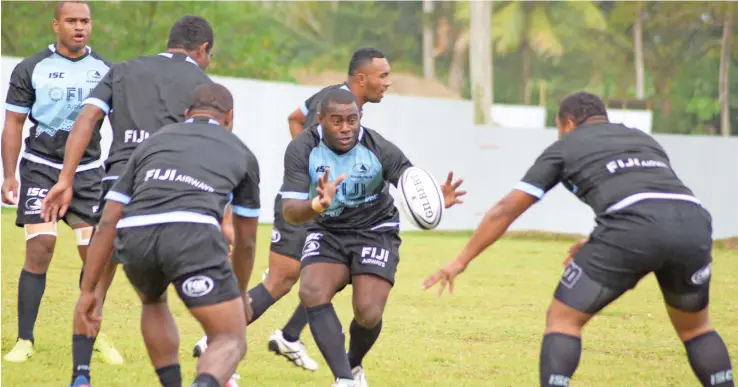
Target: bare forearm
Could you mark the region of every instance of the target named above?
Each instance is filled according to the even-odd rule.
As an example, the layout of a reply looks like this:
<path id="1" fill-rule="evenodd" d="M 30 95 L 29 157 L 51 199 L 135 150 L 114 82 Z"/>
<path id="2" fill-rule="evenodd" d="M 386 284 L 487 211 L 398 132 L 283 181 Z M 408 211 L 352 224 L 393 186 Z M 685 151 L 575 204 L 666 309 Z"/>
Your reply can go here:
<path id="1" fill-rule="evenodd" d="M 464 248 L 459 255 L 459 259 L 468 264 L 480 254 L 488 247 L 499 239 L 513 222 L 517 216 L 510 212 L 503 200 L 497 204 L 485 214 L 483 219 Z"/>
<path id="2" fill-rule="evenodd" d="M 241 292 L 244 293 L 248 290 L 248 285 L 253 269 L 255 258 L 255 239 L 253 243 L 241 244 L 237 242 L 232 251 L 232 264 L 239 286 Z"/>
<path id="3" fill-rule="evenodd" d="M 304 120 L 293 119 L 289 119 L 289 126 L 290 134 L 293 139 L 302 132 L 303 128 Z"/>
<path id="4" fill-rule="evenodd" d="M 6 126 L 3 131 L 2 138 L 2 162 L 5 178 L 14 177 L 19 156 L 22 144 L 22 128 L 15 128 Z"/>
<path id="5" fill-rule="evenodd" d="M 306 223 L 316 218 L 319 214 L 319 212 L 315 211 L 311 200 L 302 200 L 291 199 L 283 201 L 283 215 L 286 221 L 291 224 L 301 224 Z"/>
<path id="6" fill-rule="evenodd" d="M 112 224 L 106 221 L 102 221 L 99 225 L 89 247 L 87 260 L 85 264 L 85 271 L 81 286 L 82 292 L 92 292 L 102 278 L 104 269 L 111 259 L 113 247 L 113 242 L 116 236 L 116 222 Z"/>
<path id="7" fill-rule="evenodd" d="M 68 181 L 72 181 L 76 170 L 80 163 L 82 157 L 91 140 L 94 127 L 92 123 L 87 122 L 87 120 L 77 120 L 72 129 L 66 142 L 63 168 L 60 174 L 60 180 L 64 179 Z"/>

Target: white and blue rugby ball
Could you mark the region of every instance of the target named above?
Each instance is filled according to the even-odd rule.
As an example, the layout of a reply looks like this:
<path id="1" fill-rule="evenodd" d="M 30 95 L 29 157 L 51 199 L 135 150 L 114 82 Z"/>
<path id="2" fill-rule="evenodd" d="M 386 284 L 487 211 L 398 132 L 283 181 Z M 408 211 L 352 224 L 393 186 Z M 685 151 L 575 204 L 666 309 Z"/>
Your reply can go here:
<path id="1" fill-rule="evenodd" d="M 417 167 L 410 167 L 403 172 L 397 186 L 399 193 L 399 198 L 400 206 L 406 217 L 413 225 L 423 230 L 432 230 L 438 226 L 442 218 L 444 206 L 444 199 L 440 186 L 434 178 L 434 177 L 422 169 Z"/>

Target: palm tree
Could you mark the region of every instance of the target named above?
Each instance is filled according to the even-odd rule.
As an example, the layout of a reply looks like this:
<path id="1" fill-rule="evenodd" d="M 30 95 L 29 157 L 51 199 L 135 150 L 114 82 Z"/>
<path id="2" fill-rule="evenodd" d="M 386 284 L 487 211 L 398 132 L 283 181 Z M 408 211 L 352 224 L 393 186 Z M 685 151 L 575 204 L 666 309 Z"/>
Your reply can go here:
<path id="1" fill-rule="evenodd" d="M 580 2 L 512 1 L 499 8 L 492 18 L 492 38 L 496 43 L 496 51 L 503 55 L 516 50 L 520 54 L 522 73 L 523 104 L 530 104 L 529 84 L 531 75 L 531 63 L 533 55 L 556 58 L 562 56 L 565 50 L 553 26 L 561 21 L 553 19 L 555 7 L 567 7 L 567 12 L 574 12 L 578 14 L 583 27 L 600 30 L 604 30 L 606 26 L 605 20 L 599 8 L 592 1 Z"/>

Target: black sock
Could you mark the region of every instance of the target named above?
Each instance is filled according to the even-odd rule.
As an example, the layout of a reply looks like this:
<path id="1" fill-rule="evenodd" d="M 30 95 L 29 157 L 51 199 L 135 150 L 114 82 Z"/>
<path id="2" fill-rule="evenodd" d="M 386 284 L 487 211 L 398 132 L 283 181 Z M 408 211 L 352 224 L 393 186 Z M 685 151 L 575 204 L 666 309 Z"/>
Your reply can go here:
<path id="1" fill-rule="evenodd" d="M 218 380 L 214 376 L 209 374 L 204 373 L 198 375 L 193 383 L 190 387 L 220 387 Z"/>
<path id="2" fill-rule="evenodd" d="M 350 339 L 348 355 L 350 367 L 353 368 L 360 365 L 365 355 L 366 355 L 378 338 L 382 328 L 382 320 L 373 328 L 366 328 L 358 324 L 355 319 L 351 321 L 350 330 Z"/>
<path id="3" fill-rule="evenodd" d="M 261 283 L 248 291 L 248 294 L 251 299 L 251 304 L 253 312 L 251 323 L 257 320 L 269 307 L 275 303 L 274 299 L 267 290 L 262 283 Z"/>
<path id="4" fill-rule="evenodd" d="M 559 333 L 550 333 L 544 336 L 540 356 L 539 371 L 540 369 L 540 385 L 543 387 L 563 387 L 568 386 L 571 378 L 576 370 L 580 360 L 581 350 L 581 338 Z"/>
<path id="5" fill-rule="evenodd" d="M 312 335 L 322 354 L 329 366 L 335 378 L 348 379 L 353 379 L 353 377 L 345 350 L 345 338 L 340 321 L 331 303 L 329 303 L 309 308 L 307 308 L 307 312 Z"/>
<path id="6" fill-rule="evenodd" d="M 73 334 L 73 361 L 72 384 L 78 376 L 85 376 L 90 381 L 90 366 L 95 340 L 95 338 L 90 338 L 85 335 L 81 335 Z"/>
<path id="7" fill-rule="evenodd" d="M 297 307 L 290 319 L 286 324 L 283 329 L 283 338 L 289 342 L 294 342 L 298 341 L 301 333 L 303 329 L 307 326 L 308 322 L 308 315 L 304 307 L 300 303 Z"/>
<path id="8" fill-rule="evenodd" d="M 35 324 L 40 306 L 41 300 L 45 290 L 46 280 L 46 274 L 35 274 L 22 270 L 20 276 L 18 288 L 18 338 L 28 340 L 34 342 L 34 338 L 33 333 Z"/>
<path id="9" fill-rule="evenodd" d="M 172 364 L 167 366 L 156 369 L 156 372 L 159 378 L 160 382 L 163 387 L 182 387 L 182 380 L 180 366 L 179 364 Z"/>
<path id="10" fill-rule="evenodd" d="M 694 372 L 703 386 L 710 386 L 733 387 L 734 385 L 729 354 L 723 341 L 717 332 L 711 331 L 684 342 L 686 349 L 689 362 Z"/>

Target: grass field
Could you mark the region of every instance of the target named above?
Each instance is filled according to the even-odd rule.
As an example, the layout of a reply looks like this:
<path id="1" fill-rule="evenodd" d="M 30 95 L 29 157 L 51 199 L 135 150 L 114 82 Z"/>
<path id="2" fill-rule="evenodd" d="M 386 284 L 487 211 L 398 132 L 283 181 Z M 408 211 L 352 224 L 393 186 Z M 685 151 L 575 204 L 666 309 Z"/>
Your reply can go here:
<path id="1" fill-rule="evenodd" d="M 466 234 L 412 233 L 403 235 L 402 260 L 384 320 L 383 334 L 364 364 L 371 387 L 470 386 L 533 386 L 538 384 L 538 354 L 545 313 L 562 270 L 561 262 L 571 241 L 512 238 L 503 240 L 477 260 L 458 280 L 454 295 L 440 298 L 420 290 L 421 281 L 453 256 L 466 241 Z M 697 386 L 681 345 L 668 322 L 655 280 L 649 275 L 637 288 L 609 307 L 585 329 L 582 360 L 571 386 Z M 80 263 L 75 250 L 73 233 L 62 226 L 36 328 L 36 355 L 24 364 L 2 363 L 2 386 L 68 386 L 71 367 L 71 316 L 78 292 L 77 284 Z M 93 360 L 93 386 L 158 386 L 158 380 L 149 363 L 139 331 L 139 303 L 124 275 L 118 275 L 106 301 L 103 329 L 126 359 L 125 366 L 109 366 Z M 242 386 L 284 387 L 297 386 L 330 386 L 332 377 L 307 329 L 304 339 L 311 355 L 321 364 L 317 373 L 304 372 L 266 350 L 269 333 L 284 324 L 298 301 L 294 291 L 248 328 L 248 358 L 239 366 Z M 713 322 L 728 345 L 735 365 L 738 353 L 738 251 L 715 249 L 712 300 Z M 24 261 L 23 230 L 14 226 L 14 210 L 2 209 L 2 354 L 10 350 L 17 334 L 16 308 L 18 275 Z M 185 385 L 191 382 L 195 364 L 191 356 L 192 345 L 203 333 L 173 292 L 169 299 L 182 335 L 180 353 Z M 257 282 L 266 267 L 270 226 L 261 227 L 253 283 Z M 336 308 L 346 330 L 351 319 L 350 288 L 335 299 Z"/>

